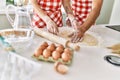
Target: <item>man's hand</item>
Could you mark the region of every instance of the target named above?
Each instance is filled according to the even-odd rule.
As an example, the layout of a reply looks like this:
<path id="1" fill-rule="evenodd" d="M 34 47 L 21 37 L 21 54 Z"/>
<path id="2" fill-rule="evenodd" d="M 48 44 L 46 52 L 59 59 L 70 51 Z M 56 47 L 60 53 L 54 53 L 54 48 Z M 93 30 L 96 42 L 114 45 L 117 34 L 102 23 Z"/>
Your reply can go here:
<path id="1" fill-rule="evenodd" d="M 80 42 L 84 34 L 84 30 L 83 32 L 81 28 L 80 29 L 81 26 L 79 22 L 75 19 L 74 19 L 70 22 L 69 20 L 68 23 L 69 21 L 71 25 L 75 30 L 76 31 L 71 34 L 67 36 L 70 37 L 71 37 L 71 42 L 75 43 Z M 82 27 L 83 27 L 83 26 L 82 25 Z"/>
<path id="2" fill-rule="evenodd" d="M 74 32 L 71 38 L 71 42 L 76 43 L 81 41 L 83 36 L 84 36 L 84 32 L 83 32 L 79 30 L 75 31 L 77 32 Z"/>

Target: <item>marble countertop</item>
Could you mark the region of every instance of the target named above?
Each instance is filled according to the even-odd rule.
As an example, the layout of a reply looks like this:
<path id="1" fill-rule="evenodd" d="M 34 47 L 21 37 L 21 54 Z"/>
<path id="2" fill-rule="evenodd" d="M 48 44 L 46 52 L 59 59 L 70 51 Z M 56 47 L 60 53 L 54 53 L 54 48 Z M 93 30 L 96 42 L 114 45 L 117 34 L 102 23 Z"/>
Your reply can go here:
<path id="1" fill-rule="evenodd" d="M 104 41 L 102 46 L 93 46 L 95 47 L 87 46 L 81 46 L 80 51 L 76 52 L 74 52 L 73 60 L 71 65 L 67 67 L 69 67 L 68 73 L 64 75 L 62 75 L 58 73 L 54 70 L 54 64 L 52 63 L 45 62 L 41 61 L 37 61 L 35 60 L 31 57 L 33 54 L 35 49 L 44 41 L 51 42 L 36 35 L 32 41 L 32 43 L 28 46 L 24 44 L 24 48 L 23 45 L 20 49 L 20 45 L 18 49 L 17 47 L 18 47 L 16 43 L 16 48 L 17 54 L 28 59 L 29 60 L 37 62 L 39 64 L 41 64 L 41 68 L 39 72 L 30 79 L 35 80 L 69 80 L 119 80 L 120 78 L 119 73 L 120 75 L 120 67 L 117 67 L 113 65 L 108 63 L 108 62 L 104 60 L 104 56 L 108 55 L 112 55 L 111 51 L 105 48 L 107 46 L 114 45 L 112 44 L 120 43 L 120 32 L 115 31 L 111 29 L 106 28 L 104 25 L 96 25 L 91 28 L 90 31 L 97 33 L 101 38 L 102 36 L 103 41 Z"/>

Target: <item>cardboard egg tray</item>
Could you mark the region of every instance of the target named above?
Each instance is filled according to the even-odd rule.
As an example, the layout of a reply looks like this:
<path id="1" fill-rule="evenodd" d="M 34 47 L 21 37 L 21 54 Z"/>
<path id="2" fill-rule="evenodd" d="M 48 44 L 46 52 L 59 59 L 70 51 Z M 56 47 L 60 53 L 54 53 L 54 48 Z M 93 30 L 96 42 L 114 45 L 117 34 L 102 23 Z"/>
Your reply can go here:
<path id="1" fill-rule="evenodd" d="M 61 57 L 56 60 L 52 57 L 52 55 L 47 58 L 46 58 L 42 55 L 37 56 L 37 58 L 34 54 L 32 57 L 37 60 L 40 61 L 51 62 L 52 63 L 56 62 L 60 62 L 64 64 L 69 65 L 72 63 L 73 54 L 73 50 L 71 49 L 70 48 L 71 52 L 70 59 L 67 61 L 65 61 L 61 58 L 63 57 Z M 66 49 L 65 46 L 64 49 Z M 61 54 L 60 57 L 62 54 L 61 52 Z M 55 46 L 56 46 L 56 45 L 55 44 Z"/>
<path id="2" fill-rule="evenodd" d="M 60 62 L 64 64 L 69 65 L 72 63 L 72 58 L 71 58 L 71 60 L 69 60 L 68 62 L 65 62 L 60 58 L 58 60 L 54 60 L 52 57 L 50 57 L 46 59 L 46 58 L 44 58 L 41 54 L 39 57 L 36 57 L 33 55 L 32 57 L 34 58 L 41 61 L 45 61 L 45 62 L 52 62 L 53 64 L 54 62 Z M 73 57 L 73 56 L 72 57 Z"/>

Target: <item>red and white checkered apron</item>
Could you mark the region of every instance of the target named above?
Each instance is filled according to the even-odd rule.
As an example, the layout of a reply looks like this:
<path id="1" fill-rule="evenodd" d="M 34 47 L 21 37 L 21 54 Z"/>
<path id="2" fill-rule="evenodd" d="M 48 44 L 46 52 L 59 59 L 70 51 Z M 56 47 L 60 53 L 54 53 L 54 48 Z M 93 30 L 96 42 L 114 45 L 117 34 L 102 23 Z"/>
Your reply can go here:
<path id="1" fill-rule="evenodd" d="M 47 14 L 57 25 L 59 27 L 63 26 L 62 19 L 62 15 L 61 10 L 62 0 L 38 0 L 38 4 L 39 4 L 41 9 L 44 10 Z M 41 28 L 46 27 L 46 23 L 36 14 L 38 13 L 34 13 L 32 21 L 32 25 L 35 27 L 37 27 Z"/>
<path id="2" fill-rule="evenodd" d="M 84 22 L 86 19 L 88 15 L 92 8 L 92 0 L 72 0 L 72 7 L 73 13 L 77 21 L 79 21 L 80 24 L 84 23 Z"/>

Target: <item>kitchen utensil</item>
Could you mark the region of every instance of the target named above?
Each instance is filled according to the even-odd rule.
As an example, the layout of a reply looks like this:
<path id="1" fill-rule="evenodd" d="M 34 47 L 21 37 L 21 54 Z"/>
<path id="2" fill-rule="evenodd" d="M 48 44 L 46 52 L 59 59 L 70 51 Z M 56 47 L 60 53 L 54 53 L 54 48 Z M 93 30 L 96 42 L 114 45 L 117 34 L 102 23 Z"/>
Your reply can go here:
<path id="1" fill-rule="evenodd" d="M 23 42 L 28 41 L 32 39 L 34 35 L 34 32 L 29 29 L 3 29 L 5 30 L 0 30 L 0 32 L 1 36 L 5 38 L 5 41 L 10 43 L 15 42 L 13 43 L 18 42 Z"/>
<path id="2" fill-rule="evenodd" d="M 8 5 L 6 9 L 6 15 L 8 20 L 12 26 L 12 27 L 16 29 L 19 28 L 30 28 L 31 26 L 31 18 L 29 12 L 26 7 L 22 6 L 20 6 Z M 9 10 L 11 9 L 15 11 L 15 18 L 13 19 L 9 14 Z"/>
<path id="3" fill-rule="evenodd" d="M 1 39 L 0 39 L 3 43 L 6 42 L 7 42 L 12 45 L 15 49 L 16 50 L 22 49 L 22 50 L 27 48 L 28 47 L 32 44 L 32 41 L 34 36 L 34 32 L 32 30 L 28 29 L 3 29 L 5 30 L 0 30 L 0 32 L 1 38 L 0 36 Z M 1 40 L 3 39 L 4 37 L 4 40 Z"/>
<path id="4" fill-rule="evenodd" d="M 65 46 L 72 48 L 74 50 L 78 51 L 80 47 L 77 45 L 73 43 L 72 43 L 69 41 L 61 37 L 55 35 L 47 32 L 42 29 L 35 27 L 34 28 L 35 33 L 36 33 L 41 36 L 47 39 L 56 43 L 63 44 Z"/>

